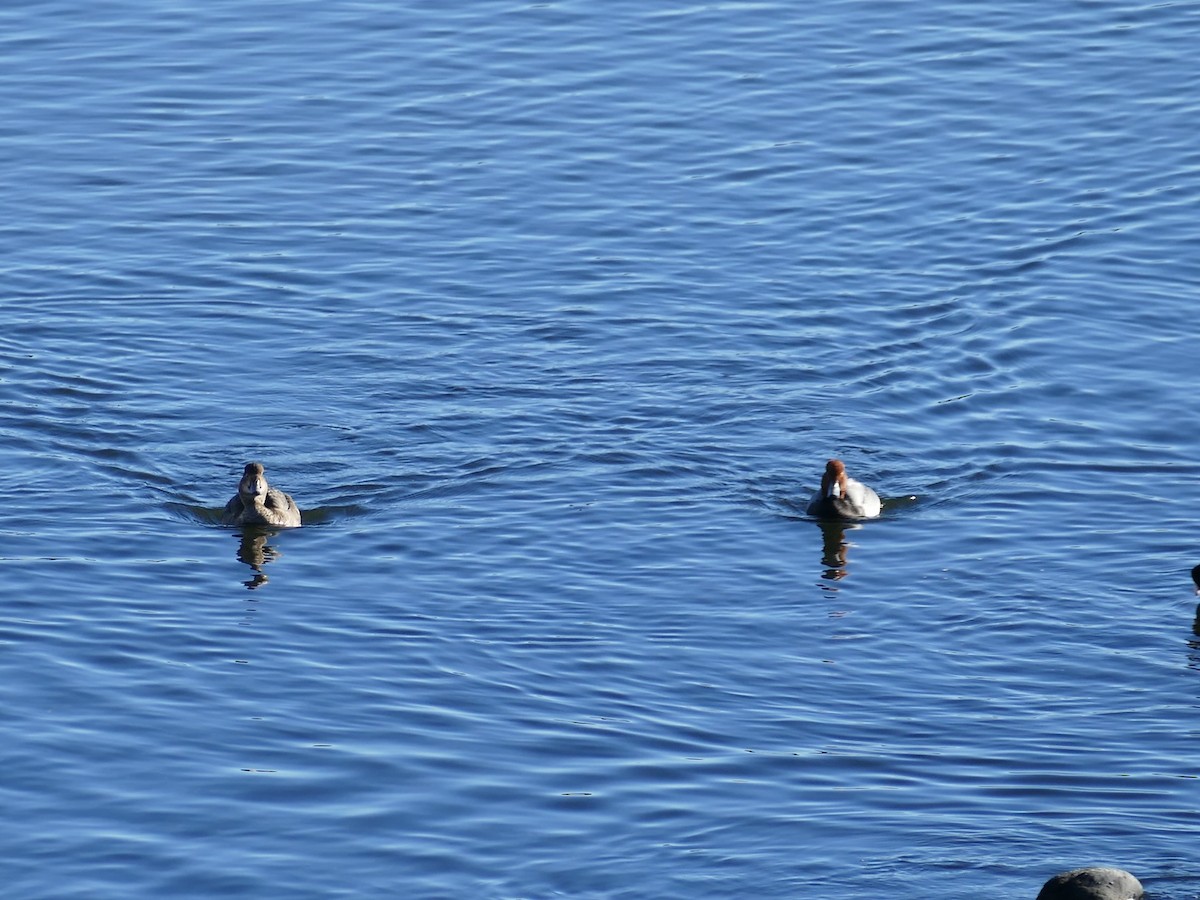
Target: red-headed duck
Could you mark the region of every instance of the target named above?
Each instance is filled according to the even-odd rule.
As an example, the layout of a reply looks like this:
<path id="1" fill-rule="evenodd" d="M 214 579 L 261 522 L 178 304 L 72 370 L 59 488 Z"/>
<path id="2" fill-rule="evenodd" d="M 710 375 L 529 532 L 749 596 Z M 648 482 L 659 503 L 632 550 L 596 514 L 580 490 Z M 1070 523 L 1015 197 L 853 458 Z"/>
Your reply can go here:
<path id="1" fill-rule="evenodd" d="M 844 464 L 839 459 L 832 459 L 827 462 L 820 489 L 814 494 L 807 508 L 808 515 L 831 519 L 853 519 L 878 517 L 883 504 L 875 491 L 858 481 L 847 476 Z"/>
<path id="2" fill-rule="evenodd" d="M 246 465 L 235 496 L 227 504 L 222 515 L 222 524 L 237 526 L 251 524 L 284 527 L 297 527 L 301 525 L 301 514 L 292 497 L 284 492 L 269 486 L 261 462 L 251 462 Z"/>

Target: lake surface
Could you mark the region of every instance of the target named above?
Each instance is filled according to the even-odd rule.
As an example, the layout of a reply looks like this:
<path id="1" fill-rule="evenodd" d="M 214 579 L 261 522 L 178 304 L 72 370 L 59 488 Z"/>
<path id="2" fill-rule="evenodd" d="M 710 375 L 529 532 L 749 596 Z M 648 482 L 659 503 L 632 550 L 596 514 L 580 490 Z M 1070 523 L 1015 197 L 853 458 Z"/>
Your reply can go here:
<path id="1" fill-rule="evenodd" d="M 1200 561 L 1200 369 L 1192 330 L 1200 272 L 1200 6 L 1188 3 L 882 2 L 314 3 L 235 0 L 78 4 L 29 0 L 0 9 L 0 196 L 0 709 L 0 874 L 13 898 L 1031 898 L 1054 871 L 1096 862 L 1130 868 L 1160 900 L 1200 897 L 1200 648 L 1189 568 Z M 217 516 L 251 458 L 305 510 L 305 528 L 267 533 L 220 527 Z M 844 530 L 809 520 L 804 507 L 831 455 L 885 496 L 883 518 Z"/>

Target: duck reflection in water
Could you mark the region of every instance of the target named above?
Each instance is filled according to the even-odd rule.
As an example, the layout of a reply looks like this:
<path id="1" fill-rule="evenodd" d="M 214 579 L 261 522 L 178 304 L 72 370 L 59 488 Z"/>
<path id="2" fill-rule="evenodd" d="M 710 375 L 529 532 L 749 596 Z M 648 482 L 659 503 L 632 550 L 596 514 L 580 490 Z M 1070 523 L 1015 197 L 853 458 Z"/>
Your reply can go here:
<path id="1" fill-rule="evenodd" d="M 822 532 L 823 544 L 821 563 L 826 567 L 822 574 L 823 578 L 833 581 L 841 580 L 848 575 L 848 552 L 851 545 L 846 539 L 845 534 L 848 527 L 853 529 L 861 526 L 836 522 L 824 521 L 817 523 Z"/>
<path id="2" fill-rule="evenodd" d="M 262 567 L 280 557 L 280 552 L 269 545 L 268 540 L 278 535 L 278 530 L 256 525 L 246 525 L 236 537 L 240 540 L 236 558 L 251 568 L 255 574 L 251 579 L 242 583 L 250 590 L 254 590 L 266 584 L 270 580 Z"/>

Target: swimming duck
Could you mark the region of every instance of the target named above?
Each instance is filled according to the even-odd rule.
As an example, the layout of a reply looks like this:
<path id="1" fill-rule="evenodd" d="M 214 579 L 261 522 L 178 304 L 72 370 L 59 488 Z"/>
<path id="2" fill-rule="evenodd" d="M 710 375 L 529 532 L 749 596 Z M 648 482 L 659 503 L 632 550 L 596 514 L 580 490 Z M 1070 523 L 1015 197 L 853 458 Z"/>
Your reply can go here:
<path id="1" fill-rule="evenodd" d="M 1058 874 L 1046 882 L 1038 896 L 1038 900 L 1139 900 L 1144 896 L 1143 887 L 1137 878 L 1127 871 L 1109 867 L 1088 867 Z"/>
<path id="2" fill-rule="evenodd" d="M 228 525 L 243 525 L 252 524 L 285 527 L 297 527 L 301 525 L 301 514 L 292 497 L 284 492 L 269 486 L 261 462 L 251 462 L 246 465 L 235 496 L 227 504 L 222 515 L 222 523 Z"/>
<path id="3" fill-rule="evenodd" d="M 882 504 L 876 492 L 858 481 L 847 476 L 843 462 L 837 459 L 830 459 L 827 464 L 820 488 L 813 496 L 807 508 L 808 514 L 822 518 L 839 519 L 873 518 L 880 514 Z"/>

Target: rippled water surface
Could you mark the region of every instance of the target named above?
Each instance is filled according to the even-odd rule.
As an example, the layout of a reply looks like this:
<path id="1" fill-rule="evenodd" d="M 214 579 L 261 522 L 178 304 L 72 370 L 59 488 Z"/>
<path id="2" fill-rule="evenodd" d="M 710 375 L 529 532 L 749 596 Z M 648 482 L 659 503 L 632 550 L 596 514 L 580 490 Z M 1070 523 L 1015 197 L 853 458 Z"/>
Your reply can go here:
<path id="1" fill-rule="evenodd" d="M 1196 605 L 1187 572 L 1200 558 L 1200 368 L 1194 346 L 1200 219 L 1200 11 L 1194 3 L 874 2 L 648 3 L 112 2 L 77 4 L 31 0 L 0 9 L 2 207 L 0 226 L 0 741 L 4 896 L 27 898 L 1032 898 L 1053 871 L 1098 862 L 1132 869 L 1160 900 L 1200 897 Z M 218 519 L 250 458 L 306 512 L 301 530 L 239 532 Z M 857 528 L 822 527 L 803 511 L 830 455 L 885 496 L 885 516 Z"/>

